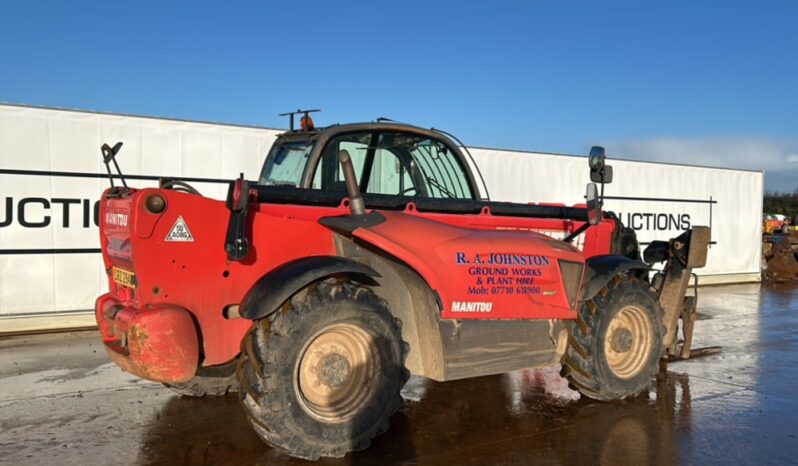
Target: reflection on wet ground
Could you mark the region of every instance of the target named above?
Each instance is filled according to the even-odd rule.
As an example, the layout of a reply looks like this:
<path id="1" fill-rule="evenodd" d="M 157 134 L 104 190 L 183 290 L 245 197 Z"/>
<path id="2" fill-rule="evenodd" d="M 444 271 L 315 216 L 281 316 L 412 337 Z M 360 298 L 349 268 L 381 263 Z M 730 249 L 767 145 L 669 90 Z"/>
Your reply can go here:
<path id="1" fill-rule="evenodd" d="M 670 364 L 660 375 L 649 394 L 619 403 L 597 403 L 582 399 L 568 389 L 553 367 L 441 384 L 414 377 L 403 392 L 406 401 L 404 410 L 396 415 L 388 433 L 376 439 L 370 449 L 338 460 L 323 460 L 316 464 L 678 464 L 794 464 L 798 455 L 798 317 L 798 286 L 775 287 L 741 286 L 701 289 L 701 318 L 696 327 L 696 346 L 722 345 L 723 353 L 695 360 Z M 251 430 L 234 397 L 198 399 L 180 398 L 159 385 L 138 381 L 120 372 L 96 350 L 95 335 L 54 336 L 0 341 L 0 460 L 13 464 L 35 464 L 56 459 L 61 464 L 302 464 L 269 449 Z"/>

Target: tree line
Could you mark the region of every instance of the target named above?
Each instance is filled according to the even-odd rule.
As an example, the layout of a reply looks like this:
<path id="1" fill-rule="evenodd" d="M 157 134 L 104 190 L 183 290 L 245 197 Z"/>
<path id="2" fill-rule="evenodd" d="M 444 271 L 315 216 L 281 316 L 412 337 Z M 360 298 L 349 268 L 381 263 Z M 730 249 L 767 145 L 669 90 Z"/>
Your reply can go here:
<path id="1" fill-rule="evenodd" d="M 766 192 L 764 198 L 764 202 L 763 206 L 764 212 L 774 214 L 782 214 L 786 216 L 792 221 L 798 213 L 798 186 L 793 192 Z"/>

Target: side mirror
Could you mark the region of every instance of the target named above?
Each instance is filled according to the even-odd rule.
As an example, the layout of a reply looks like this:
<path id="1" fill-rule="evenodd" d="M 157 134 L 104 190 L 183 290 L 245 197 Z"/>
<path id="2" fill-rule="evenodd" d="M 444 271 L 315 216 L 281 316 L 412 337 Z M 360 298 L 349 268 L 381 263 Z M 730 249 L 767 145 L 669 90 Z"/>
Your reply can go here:
<path id="1" fill-rule="evenodd" d="M 602 204 L 599 198 L 597 186 L 595 183 L 588 183 L 586 193 L 588 223 L 591 225 L 596 225 L 601 222 L 602 214 Z"/>
<path id="2" fill-rule="evenodd" d="M 590 177 L 592 182 L 606 184 L 611 184 L 613 177 L 613 170 L 612 166 L 607 165 L 600 171 L 595 171 L 591 169 Z"/>
<path id="3" fill-rule="evenodd" d="M 589 157 L 590 177 L 592 182 L 597 183 L 608 184 L 612 182 L 613 174 L 612 166 L 606 165 L 605 149 L 600 146 L 593 146 L 590 151 Z"/>

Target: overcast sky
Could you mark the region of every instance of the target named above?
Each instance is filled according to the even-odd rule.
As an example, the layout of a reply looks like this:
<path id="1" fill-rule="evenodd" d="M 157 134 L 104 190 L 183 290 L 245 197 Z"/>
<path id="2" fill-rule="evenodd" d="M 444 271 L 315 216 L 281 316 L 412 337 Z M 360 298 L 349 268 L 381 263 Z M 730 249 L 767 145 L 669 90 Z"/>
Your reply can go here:
<path id="1" fill-rule="evenodd" d="M 281 127 L 286 123 L 275 114 L 305 106 L 323 108 L 318 124 L 368 120 L 381 116 L 455 132 L 468 145 L 582 154 L 593 144 L 606 144 L 610 156 L 766 170 L 766 188 L 791 192 L 798 187 L 798 1 L 541 2 L 308 2 L 40 2 L 31 0 L 0 5 L 0 101 L 16 103 Z"/>

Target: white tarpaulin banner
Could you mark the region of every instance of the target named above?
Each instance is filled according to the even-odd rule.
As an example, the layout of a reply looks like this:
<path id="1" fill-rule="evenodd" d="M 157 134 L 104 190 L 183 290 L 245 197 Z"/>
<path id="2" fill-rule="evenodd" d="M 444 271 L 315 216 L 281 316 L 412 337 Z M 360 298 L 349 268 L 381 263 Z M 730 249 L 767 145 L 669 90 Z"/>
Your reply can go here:
<path id="1" fill-rule="evenodd" d="M 46 314 L 68 319 L 68 314 L 92 309 L 94 299 L 108 287 L 101 261 L 97 225 L 97 201 L 108 184 L 98 148 L 104 143 L 124 142 L 118 159 L 122 172 L 133 177 L 129 182 L 132 186 L 154 186 L 158 176 L 187 178 L 206 196 L 223 199 L 228 185 L 218 181 L 235 179 L 242 171 L 247 179 L 257 179 L 264 157 L 279 131 L 271 129 L 4 105 L 0 105 L 0 333 L 8 323 L 6 317 L 31 318 Z M 672 237 L 692 225 L 712 225 L 712 246 L 704 275 L 747 275 L 749 280 L 758 278 L 759 268 L 763 173 L 755 172 L 612 160 L 615 169 L 615 181 L 606 187 L 606 209 L 617 212 L 624 223 L 635 228 L 642 242 Z M 586 158 L 579 157 L 483 149 L 471 149 L 494 201 L 584 203 L 584 187 L 589 178 Z"/>
<path id="2" fill-rule="evenodd" d="M 764 176 L 761 172 L 609 159 L 607 163 L 614 167 L 614 180 L 605 187 L 605 210 L 615 212 L 624 224 L 635 230 L 642 247 L 654 240 L 669 240 L 692 226 L 711 226 L 711 243 L 706 267 L 696 270 L 697 274 L 706 277 L 702 282 L 750 281 L 759 279 L 761 260 L 761 224 Z M 471 151 L 488 187 L 491 199 L 518 202 L 564 203 L 568 205 L 585 202 L 584 191 L 590 175 L 586 157 L 546 154 L 475 148 Z"/>

